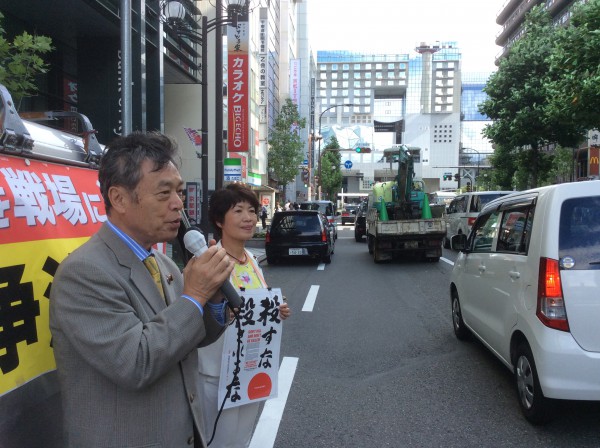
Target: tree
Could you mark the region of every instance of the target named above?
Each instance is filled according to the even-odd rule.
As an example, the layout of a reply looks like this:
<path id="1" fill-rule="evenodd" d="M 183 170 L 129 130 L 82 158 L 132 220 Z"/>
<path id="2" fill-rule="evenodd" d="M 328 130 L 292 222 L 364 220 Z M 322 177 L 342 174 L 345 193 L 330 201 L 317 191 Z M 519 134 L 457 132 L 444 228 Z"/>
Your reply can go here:
<path id="1" fill-rule="evenodd" d="M 341 148 L 336 137 L 332 136 L 329 140 L 328 144 L 325 146 L 324 151 L 321 155 L 320 184 L 323 192 L 326 194 L 328 200 L 335 201 L 337 192 L 341 189 L 343 176 L 340 169 L 341 157 L 339 151 L 330 151 Z"/>
<path id="2" fill-rule="evenodd" d="M 558 143 L 567 146 L 575 145 L 580 138 L 580 127 L 568 121 L 554 119 L 548 112 L 549 98 L 549 78 L 550 60 L 556 37 L 556 29 L 552 24 L 549 14 L 542 7 L 534 7 L 528 15 L 524 24 L 525 35 L 513 44 L 507 57 L 502 59 L 498 70 L 490 78 L 484 89 L 489 98 L 479 106 L 479 111 L 495 121 L 484 128 L 483 134 L 498 146 L 505 147 L 508 152 L 516 151 L 522 164 L 517 166 L 519 185 L 526 178 L 523 188 L 537 186 L 541 180 L 546 178 L 548 166 L 545 155 L 540 150 L 549 143 Z M 529 154 L 519 154 L 525 151 Z"/>
<path id="3" fill-rule="evenodd" d="M 552 162 L 552 168 L 550 172 L 550 181 L 559 183 L 571 181 L 574 174 L 574 161 L 573 150 L 558 146 L 554 152 Z"/>
<path id="4" fill-rule="evenodd" d="M 269 140 L 270 148 L 268 154 L 268 168 L 273 174 L 278 184 L 283 187 L 283 196 L 285 199 L 286 193 L 286 185 L 294 179 L 298 173 L 298 167 L 303 160 L 303 143 L 300 138 L 299 131 L 306 127 L 306 120 L 300 117 L 297 106 L 288 98 L 283 105 L 280 112 L 275 121 L 274 127 L 270 131 Z"/>
<path id="5" fill-rule="evenodd" d="M 568 121 L 579 125 L 582 134 L 588 130 L 600 127 L 600 110 L 598 106 L 600 99 L 600 69 L 600 9 L 600 0 L 590 0 L 586 4 L 581 3 L 575 6 L 569 25 L 561 28 L 557 32 L 555 49 L 551 57 L 550 73 L 551 79 L 548 87 L 550 94 L 550 112 L 556 120 Z"/>
<path id="6" fill-rule="evenodd" d="M 49 52 L 53 49 L 50 38 L 43 36 L 31 35 L 25 32 L 18 36 L 11 42 L 4 37 L 5 31 L 1 24 L 4 15 L 0 12 L 0 84 L 2 84 L 7 88 L 17 105 L 23 97 L 31 96 L 36 93 L 38 89 L 34 81 L 36 75 L 47 72 L 49 67 L 40 56 Z"/>

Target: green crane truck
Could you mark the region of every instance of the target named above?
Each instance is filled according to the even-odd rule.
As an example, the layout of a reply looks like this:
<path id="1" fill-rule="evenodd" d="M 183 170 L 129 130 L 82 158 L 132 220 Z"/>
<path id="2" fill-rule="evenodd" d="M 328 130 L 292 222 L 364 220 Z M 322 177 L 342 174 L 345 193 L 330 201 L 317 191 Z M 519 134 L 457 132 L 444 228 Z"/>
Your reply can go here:
<path id="1" fill-rule="evenodd" d="M 375 183 L 369 199 L 369 210 L 367 216 L 367 227 L 366 232 L 369 252 L 377 263 L 395 258 L 414 257 L 431 261 L 438 262 L 442 252 L 442 241 L 446 234 L 446 227 L 445 222 L 441 216 L 432 217 L 429 201 L 423 181 L 415 179 L 413 151 L 403 144 L 400 148 L 387 152 L 394 162 L 398 163 L 398 173 L 394 181 Z"/>

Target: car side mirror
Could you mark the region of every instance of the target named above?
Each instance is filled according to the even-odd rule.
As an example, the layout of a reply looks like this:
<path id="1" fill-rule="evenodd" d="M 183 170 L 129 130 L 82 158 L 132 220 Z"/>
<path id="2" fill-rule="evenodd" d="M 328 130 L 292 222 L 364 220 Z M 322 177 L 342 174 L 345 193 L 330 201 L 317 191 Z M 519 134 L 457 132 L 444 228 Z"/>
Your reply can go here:
<path id="1" fill-rule="evenodd" d="M 464 234 L 458 234 L 451 237 L 450 246 L 453 250 L 461 251 L 462 252 L 466 252 L 467 244 L 467 236 Z"/>

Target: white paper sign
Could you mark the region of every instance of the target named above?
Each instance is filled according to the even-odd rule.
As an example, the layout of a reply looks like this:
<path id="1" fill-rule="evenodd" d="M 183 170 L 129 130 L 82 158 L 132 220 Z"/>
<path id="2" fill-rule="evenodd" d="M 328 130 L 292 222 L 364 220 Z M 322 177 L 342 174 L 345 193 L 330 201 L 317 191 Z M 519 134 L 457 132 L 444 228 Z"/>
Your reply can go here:
<path id="1" fill-rule="evenodd" d="M 218 401 L 221 405 L 227 394 L 227 388 L 231 384 L 231 392 L 225 403 L 224 408 L 228 408 L 277 397 L 279 364 L 282 329 L 281 319 L 279 315 L 279 307 L 282 302 L 282 294 L 279 288 L 266 289 L 262 288 L 239 292 L 245 304 L 239 318 L 227 328 L 225 333 L 224 346 L 218 395 Z"/>

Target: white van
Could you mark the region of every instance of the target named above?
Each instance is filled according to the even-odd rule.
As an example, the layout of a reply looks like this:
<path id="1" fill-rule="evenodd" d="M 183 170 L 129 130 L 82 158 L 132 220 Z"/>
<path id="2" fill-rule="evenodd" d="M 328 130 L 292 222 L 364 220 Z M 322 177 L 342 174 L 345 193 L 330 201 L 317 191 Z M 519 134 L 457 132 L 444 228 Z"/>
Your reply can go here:
<path id="1" fill-rule="evenodd" d="M 451 275 L 450 294 L 454 332 L 460 340 L 473 335 L 480 340 L 513 372 L 522 412 L 529 421 L 536 424 L 545 422 L 551 417 L 554 399 L 600 401 L 600 180 L 550 186 L 517 193 L 490 202 L 480 213 L 468 238 L 464 233 L 452 237 L 451 248 L 460 250 Z"/>
<path id="2" fill-rule="evenodd" d="M 444 239 L 444 247 L 450 248 L 450 240 L 453 235 L 462 234 L 468 235 L 475 220 L 481 210 L 487 203 L 505 195 L 515 193 L 512 191 L 478 191 L 464 193 L 457 196 L 451 201 L 446 210 L 446 221 L 447 233 Z"/>

